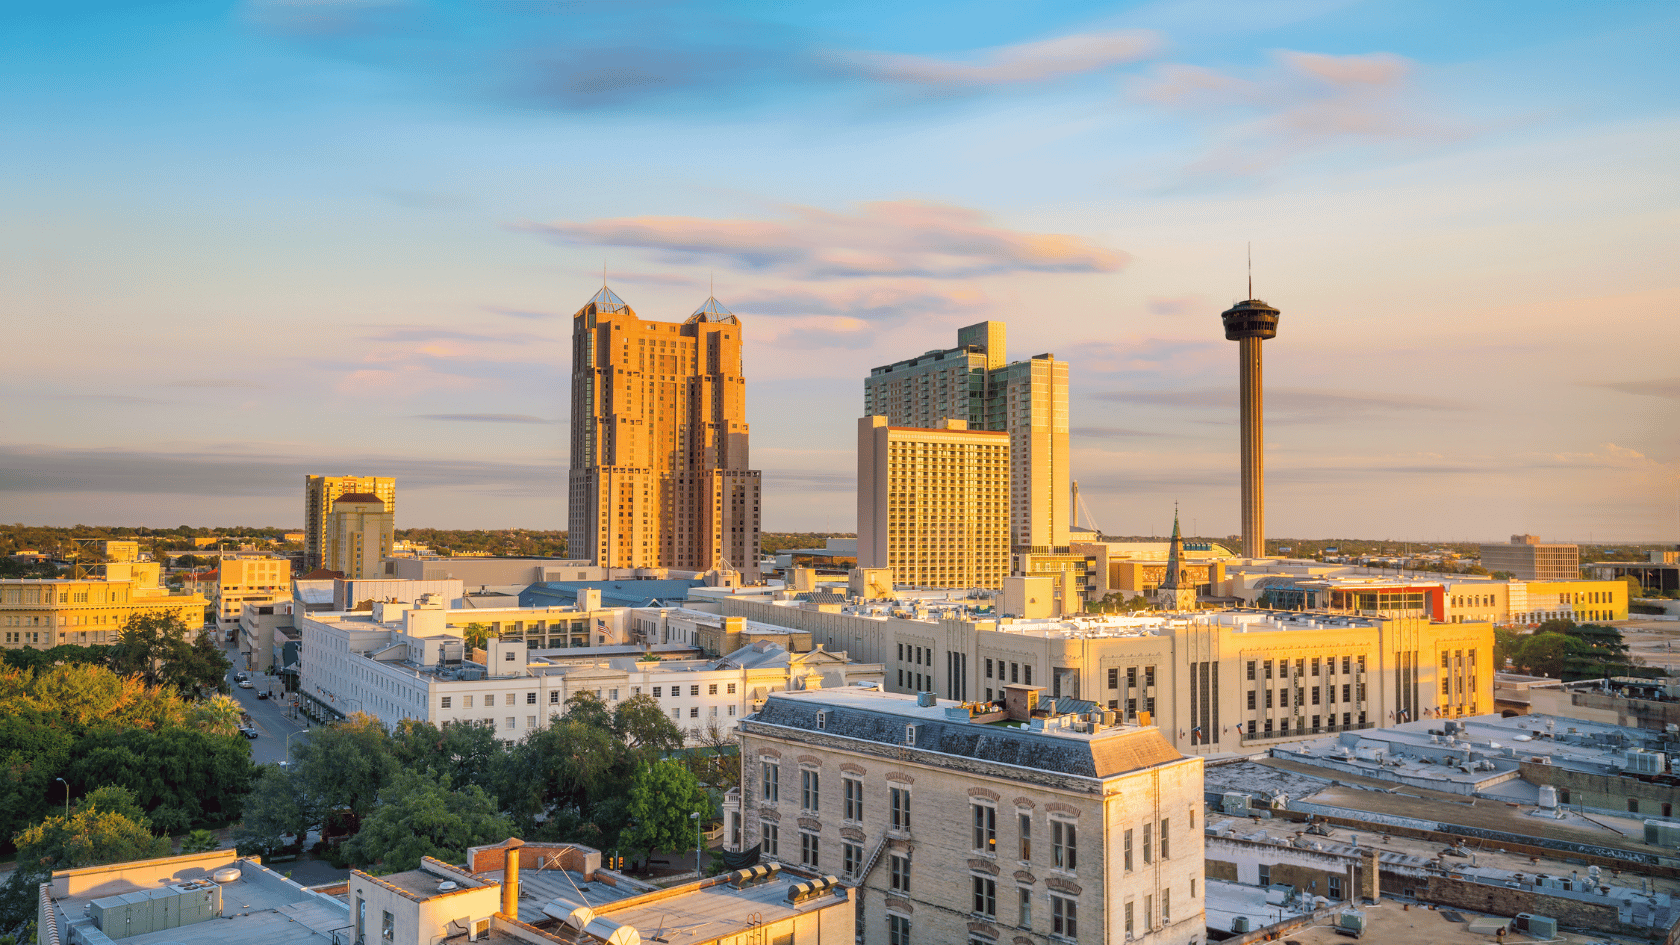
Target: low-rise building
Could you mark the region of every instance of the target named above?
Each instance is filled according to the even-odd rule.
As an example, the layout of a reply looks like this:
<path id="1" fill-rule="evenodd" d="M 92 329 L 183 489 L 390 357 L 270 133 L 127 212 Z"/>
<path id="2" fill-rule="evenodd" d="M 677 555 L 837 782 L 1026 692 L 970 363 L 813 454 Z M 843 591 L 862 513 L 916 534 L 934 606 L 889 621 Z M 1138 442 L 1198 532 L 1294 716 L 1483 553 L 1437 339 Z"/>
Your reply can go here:
<path id="1" fill-rule="evenodd" d="M 770 643 L 759 642 L 719 659 L 692 659 L 689 645 L 623 647 L 624 611 L 611 612 L 615 634 L 596 633 L 596 645 L 573 648 L 565 631 L 542 632 L 533 628 L 541 620 L 502 621 L 502 636 L 491 636 L 483 650 L 468 649 L 463 636 L 473 611 L 445 610 L 429 601 L 416 605 L 377 603 L 369 613 L 299 615 L 304 655 L 300 690 L 306 714 L 327 720 L 359 712 L 370 714 L 390 726 L 410 717 L 435 723 L 466 721 L 491 727 L 504 741 L 520 740 L 560 716 L 572 696 L 587 692 L 612 707 L 642 694 L 655 700 L 692 742 L 724 736 L 772 691 L 808 685 L 841 686 L 882 681 L 882 666 L 851 664 L 845 654 L 818 649 L 797 654 Z M 604 624 L 609 612 L 577 615 L 582 619 Z M 517 622 L 527 624 L 522 637 L 511 629 Z M 540 641 L 557 643 L 559 649 L 541 649 Z"/>
<path id="2" fill-rule="evenodd" d="M 1101 713 L 1086 718 L 1035 714 L 1011 728 L 1003 712 L 975 715 L 977 706 L 869 690 L 779 692 L 741 725 L 742 777 L 738 814 L 742 847 L 757 846 L 763 859 L 833 873 L 857 888 L 860 940 L 868 945 L 913 942 L 1102 942 L 1189 943 L 1203 941 L 1201 809 L 1201 760 L 1175 752 L 1153 728 L 1104 724 Z"/>
<path id="3" fill-rule="evenodd" d="M 975 614 L 959 601 L 936 607 L 919 602 L 869 601 L 853 605 L 722 597 L 716 601 L 721 613 L 810 632 L 813 642 L 886 667 L 886 689 L 897 692 L 932 691 L 963 702 L 999 700 L 1006 685 L 1043 685 L 1051 697 L 1084 700 L 1138 722 L 1147 718 L 1179 751 L 1201 754 L 1228 751 L 1327 732 L 1377 727 L 1395 720 L 1478 715 L 1492 710 L 1493 635 L 1491 625 L 1335 615 L 1231 611 L 1133 616 L 1089 615 L 1039 619 L 994 618 Z"/>
<path id="4" fill-rule="evenodd" d="M 158 583 L 159 566 L 150 562 L 108 563 L 104 578 L 56 579 L 0 579 L 0 645 L 12 649 L 27 647 L 45 649 L 64 644 L 103 645 L 117 642 L 122 628 L 132 614 L 161 613 L 177 615 L 193 636 L 203 627 L 209 601 L 201 594 L 171 594 Z"/>
<path id="5" fill-rule="evenodd" d="M 1490 572 L 1508 572 L 1519 581 L 1568 581 L 1580 578 L 1579 550 L 1577 545 L 1565 543 L 1543 543 L 1537 535 L 1512 535 L 1509 544 L 1485 544 L 1480 546 L 1481 567 Z"/>
<path id="6" fill-rule="evenodd" d="M 240 556 L 223 558 L 220 563 L 215 603 L 219 629 L 227 631 L 239 622 L 246 604 L 262 605 L 289 598 L 291 594 L 291 563 L 289 559 L 273 557 Z"/>

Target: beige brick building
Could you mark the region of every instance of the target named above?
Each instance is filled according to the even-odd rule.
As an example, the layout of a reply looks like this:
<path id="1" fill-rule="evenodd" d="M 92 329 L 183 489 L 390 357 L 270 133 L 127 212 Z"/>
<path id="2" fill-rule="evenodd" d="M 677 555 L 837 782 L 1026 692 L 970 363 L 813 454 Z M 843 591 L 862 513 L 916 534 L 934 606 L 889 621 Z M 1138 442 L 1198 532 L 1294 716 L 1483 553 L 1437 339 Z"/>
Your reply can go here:
<path id="1" fill-rule="evenodd" d="M 291 563 L 287 558 L 254 557 L 223 557 L 219 568 L 216 609 L 220 629 L 226 631 L 239 622 L 246 604 L 263 605 L 290 598 L 291 592 Z"/>
<path id="2" fill-rule="evenodd" d="M 304 549 L 303 573 L 325 567 L 326 553 L 324 545 L 327 533 L 326 523 L 337 499 L 343 494 L 362 493 L 374 495 L 394 517 L 395 507 L 395 491 L 394 478 L 365 476 L 318 476 L 310 475 L 305 478 L 303 545 Z"/>
<path id="3" fill-rule="evenodd" d="M 327 517 L 323 541 L 323 568 L 341 573 L 346 579 L 368 579 L 380 577 L 384 574 L 383 559 L 390 554 L 394 536 L 394 515 L 381 498 L 371 493 L 345 493 L 334 500 L 332 511 Z"/>
<path id="4" fill-rule="evenodd" d="M 772 694 L 761 711 L 741 722 L 743 778 L 735 812 L 741 847 L 759 846 L 763 859 L 836 875 L 856 888 L 858 924 L 865 945 L 920 945 L 924 943 L 1193 943 L 1203 941 L 1202 761 L 1171 749 L 1154 729 L 1040 715 L 1026 727 L 999 725 L 1003 714 L 973 715 L 976 706 L 849 688 Z"/>
<path id="5" fill-rule="evenodd" d="M 1145 714 L 1173 747 L 1190 755 L 1244 750 L 1327 732 L 1376 728 L 1402 720 L 1467 717 L 1493 711 L 1492 625 L 1310 613 L 1228 611 L 1140 616 L 1091 615 L 1044 619 L 991 619 L 925 610 L 922 617 L 894 616 L 909 609 L 886 601 L 849 605 L 721 599 L 722 613 L 809 632 L 813 641 L 862 661 L 884 664 L 886 689 L 906 693 L 927 690 L 965 702 L 998 700 L 1008 684 L 1044 686 L 1051 697 L 1083 700 L 1141 722 Z"/>
<path id="6" fill-rule="evenodd" d="M 1509 544 L 1485 544 L 1480 546 L 1481 566 L 1489 572 L 1510 572 L 1516 579 L 1526 581 L 1564 581 L 1577 579 L 1581 576 L 1578 545 L 1562 543 L 1542 543 L 1537 535 L 1513 535 Z"/>
<path id="7" fill-rule="evenodd" d="M 574 317 L 569 509 L 569 553 L 608 568 L 675 568 L 704 572 L 726 564 L 751 584 L 758 581 L 760 548 L 760 472 L 749 468 L 741 324 L 713 298 L 682 323 L 645 321 L 605 286 Z"/>
<path id="8" fill-rule="evenodd" d="M 107 577 L 78 579 L 0 579 L 0 645 L 12 650 L 27 647 L 46 649 L 62 644 L 107 645 L 117 642 L 124 624 L 133 613 L 171 613 L 180 617 L 192 637 L 203 626 L 208 600 L 200 594 L 170 594 L 158 584 L 159 565 L 140 562 L 106 564 Z"/>
<path id="9" fill-rule="evenodd" d="M 1005 363 L 1006 328 L 1003 322 L 987 321 L 959 329 L 956 348 L 930 351 L 916 357 L 873 369 L 865 382 L 865 416 L 885 416 L 893 427 L 936 429 L 945 420 L 962 420 L 969 429 L 1008 433 L 1010 449 L 1010 550 L 1043 554 L 1066 553 L 1070 541 L 1071 495 L 1068 413 L 1068 365 L 1049 354 L 1038 354 L 1029 360 Z"/>
<path id="10" fill-rule="evenodd" d="M 885 416 L 872 416 L 859 420 L 858 457 L 858 565 L 863 568 L 890 568 L 895 582 L 919 587 L 1000 588 L 1009 570 L 1010 462 L 1011 452 L 1008 433 L 967 429 L 966 420 L 944 419 L 938 429 L 890 427 Z"/>

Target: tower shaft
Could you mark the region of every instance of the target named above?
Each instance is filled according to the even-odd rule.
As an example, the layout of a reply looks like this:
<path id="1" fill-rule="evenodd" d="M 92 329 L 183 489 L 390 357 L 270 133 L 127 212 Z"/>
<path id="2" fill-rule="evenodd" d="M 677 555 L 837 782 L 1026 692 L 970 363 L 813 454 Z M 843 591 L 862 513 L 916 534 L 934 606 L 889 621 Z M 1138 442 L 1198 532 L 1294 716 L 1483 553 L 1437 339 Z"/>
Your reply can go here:
<path id="1" fill-rule="evenodd" d="M 1262 366 L 1261 337 L 1244 337 L 1238 339 L 1240 367 L 1241 495 L 1241 552 L 1243 557 L 1253 558 L 1265 556 L 1264 527 L 1264 455 Z"/>

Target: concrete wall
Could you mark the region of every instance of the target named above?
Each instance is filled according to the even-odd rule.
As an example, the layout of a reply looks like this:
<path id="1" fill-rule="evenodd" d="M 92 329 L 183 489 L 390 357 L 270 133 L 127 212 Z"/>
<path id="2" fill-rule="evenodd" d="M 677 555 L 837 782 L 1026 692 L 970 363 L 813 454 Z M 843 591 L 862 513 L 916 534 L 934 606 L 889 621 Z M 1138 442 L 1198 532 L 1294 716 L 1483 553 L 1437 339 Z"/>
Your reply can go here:
<path id="1" fill-rule="evenodd" d="M 1418 890 L 1420 899 L 1438 904 L 1486 912 L 1501 916 L 1514 916 L 1521 912 L 1554 918 L 1565 927 L 1627 934 L 1631 929 L 1619 923 L 1617 906 L 1585 902 L 1540 894 L 1532 890 L 1465 882 L 1444 876 L 1428 877 L 1427 888 Z"/>
<path id="2" fill-rule="evenodd" d="M 1680 807 L 1680 790 L 1672 786 L 1648 782 L 1629 777 L 1590 774 L 1551 765 L 1522 762 L 1521 775 L 1526 780 L 1539 785 L 1553 785 L 1559 789 L 1561 803 L 1574 807 L 1587 807 L 1618 815 L 1635 814 L 1641 817 L 1672 817 Z M 1629 811 L 1630 798 L 1638 801 L 1637 811 Z M 1563 791 L 1568 791 L 1567 801 L 1563 797 Z"/>

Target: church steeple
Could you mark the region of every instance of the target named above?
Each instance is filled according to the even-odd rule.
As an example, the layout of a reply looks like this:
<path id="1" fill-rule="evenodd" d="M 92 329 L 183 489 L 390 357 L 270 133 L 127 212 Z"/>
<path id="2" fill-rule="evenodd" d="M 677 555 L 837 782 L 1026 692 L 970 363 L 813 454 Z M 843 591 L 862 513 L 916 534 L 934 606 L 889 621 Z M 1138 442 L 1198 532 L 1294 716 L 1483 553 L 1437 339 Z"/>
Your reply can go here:
<path id="1" fill-rule="evenodd" d="M 1181 563 L 1183 547 L 1179 519 L 1178 509 L 1175 502 L 1175 509 L 1173 529 L 1164 582 L 1160 587 L 1164 590 L 1178 590 L 1180 586 Z"/>
<path id="2" fill-rule="evenodd" d="M 1156 592 L 1156 604 L 1159 609 L 1177 612 L 1196 610 L 1197 605 L 1197 589 L 1195 584 L 1186 581 L 1182 537 L 1177 506 L 1175 502 L 1174 522 L 1171 543 L 1162 581 Z"/>

